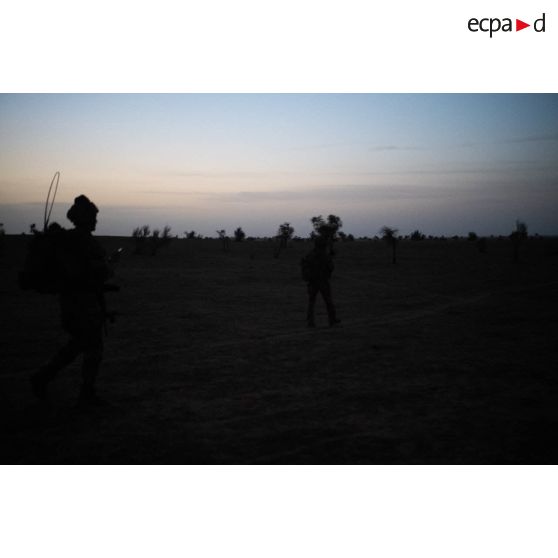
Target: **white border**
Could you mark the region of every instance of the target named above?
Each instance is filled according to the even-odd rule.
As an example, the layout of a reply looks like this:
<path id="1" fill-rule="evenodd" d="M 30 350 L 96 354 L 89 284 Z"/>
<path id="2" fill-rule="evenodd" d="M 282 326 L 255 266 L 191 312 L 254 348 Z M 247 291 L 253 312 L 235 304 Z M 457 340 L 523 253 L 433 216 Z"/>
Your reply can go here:
<path id="1" fill-rule="evenodd" d="M 0 92 L 13 92 L 556 92 L 558 76 L 554 69 L 558 43 L 552 10 L 554 4 L 547 0 L 526 4 L 524 0 L 480 2 L 476 0 L 458 5 L 437 0 L 388 2 L 382 4 L 368 0 L 266 0 L 207 0 L 200 2 L 169 0 L 150 1 L 100 0 L 94 3 L 65 0 L 43 1 L 4 2 L 0 32 Z M 470 33 L 466 25 L 471 17 L 518 18 L 530 23 L 546 13 L 546 33 L 535 33 L 532 27 L 520 32 L 500 33 L 491 38 L 485 33 Z"/>
<path id="2" fill-rule="evenodd" d="M 554 467 L 230 467 L 67 467 L 4 467 L 0 476 L 2 533 L 0 553 L 11 558 L 39 556 L 75 557 L 170 556 L 221 557 L 348 557 L 393 556 L 479 558 L 536 556 L 554 558 L 558 549 L 553 510 L 558 496 Z"/>
<path id="3" fill-rule="evenodd" d="M 0 92 L 557 92 L 555 58 L 558 48 L 551 3 L 515 1 L 470 2 L 457 5 L 439 1 L 378 3 L 362 0 L 305 0 L 261 1 L 252 0 L 160 1 L 103 0 L 92 2 L 24 0 L 3 3 L 0 30 Z M 34 556 L 246 556 L 383 556 L 474 557 L 556 556 L 553 511 L 557 500 L 556 467 L 164 467 L 5 467 L 0 468 L 0 553 L 11 558 Z M 491 38 L 466 32 L 466 20 L 471 17 L 518 17 L 528 21 L 546 12 L 548 31 L 542 36 L 527 30 Z"/>

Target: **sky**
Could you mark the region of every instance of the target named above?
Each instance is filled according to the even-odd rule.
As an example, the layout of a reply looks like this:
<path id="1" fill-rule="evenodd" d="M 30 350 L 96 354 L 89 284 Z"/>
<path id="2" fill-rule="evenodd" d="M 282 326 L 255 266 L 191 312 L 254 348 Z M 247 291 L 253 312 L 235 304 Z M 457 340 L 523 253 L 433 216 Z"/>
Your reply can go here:
<path id="1" fill-rule="evenodd" d="M 311 233 L 311 216 L 334 214 L 341 217 L 345 233 L 373 237 L 384 224 L 407 234 L 417 229 L 428 235 L 510 234 L 518 219 L 527 223 L 530 233 L 558 235 L 558 94 L 1 94 L 0 99 L 0 221 L 9 235 L 29 230 L 31 222 L 41 226 L 48 187 L 56 170 L 62 173 L 52 220 L 71 227 L 64 215 L 75 197 L 85 193 L 99 208 L 97 235 L 130 235 L 134 227 L 146 224 L 158 229 L 168 224 L 178 236 L 191 229 L 205 236 L 216 236 L 216 230 L 225 229 L 230 234 L 240 225 L 248 236 L 273 236 L 282 222 L 290 222 L 300 237 Z"/>

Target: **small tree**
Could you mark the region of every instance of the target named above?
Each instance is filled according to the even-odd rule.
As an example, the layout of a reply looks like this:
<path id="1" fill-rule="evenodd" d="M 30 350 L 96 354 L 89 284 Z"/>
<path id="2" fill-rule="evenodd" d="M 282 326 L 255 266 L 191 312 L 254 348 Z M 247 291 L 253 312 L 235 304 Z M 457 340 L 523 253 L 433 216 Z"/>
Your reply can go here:
<path id="1" fill-rule="evenodd" d="M 143 253 L 145 250 L 146 243 L 151 231 L 149 225 L 144 225 L 134 229 L 132 234 L 135 244 L 135 248 L 134 253 L 139 254 Z"/>
<path id="2" fill-rule="evenodd" d="M 244 240 L 246 236 L 245 232 L 243 231 L 241 227 L 238 227 L 234 232 L 235 241 L 238 242 L 240 242 Z"/>
<path id="3" fill-rule="evenodd" d="M 475 242 L 478 240 L 478 236 L 477 235 L 475 232 L 472 231 L 468 233 L 467 240 L 471 242 Z"/>
<path id="4" fill-rule="evenodd" d="M 513 255 L 514 261 L 518 261 L 519 257 L 519 250 L 520 246 L 528 236 L 528 231 L 526 223 L 516 220 L 516 229 L 510 234 L 510 238 L 512 242 L 513 248 Z"/>
<path id="5" fill-rule="evenodd" d="M 415 231 L 411 233 L 410 238 L 411 240 L 416 241 L 421 241 L 425 239 L 426 237 L 425 235 L 418 230 L 415 230 Z"/>
<path id="6" fill-rule="evenodd" d="M 343 224 L 340 217 L 332 214 L 329 214 L 326 220 L 320 215 L 310 219 L 314 229 L 311 234 L 311 238 L 321 237 L 327 241 L 329 248 L 330 254 L 334 253 L 333 248 L 333 244 L 337 239 L 339 229 L 342 228 Z"/>
<path id="7" fill-rule="evenodd" d="M 396 251 L 398 239 L 397 235 L 399 230 L 387 226 L 383 226 L 380 230 L 381 235 L 383 240 L 391 247 L 392 251 L 392 263 L 396 265 Z"/>
<path id="8" fill-rule="evenodd" d="M 287 222 L 279 225 L 276 237 L 276 245 L 274 249 L 274 257 L 278 258 L 282 250 L 286 249 L 289 240 L 293 239 L 294 232 L 294 228 Z"/>
<path id="9" fill-rule="evenodd" d="M 311 218 L 311 222 L 313 226 L 314 231 L 314 235 L 318 235 L 324 237 L 334 239 L 339 229 L 342 228 L 343 224 L 340 217 L 330 214 L 327 218 L 327 220 L 322 217 L 321 215 Z"/>
<path id="10" fill-rule="evenodd" d="M 279 226 L 277 233 L 277 236 L 281 242 L 282 248 L 286 248 L 288 241 L 291 240 L 294 234 L 295 230 L 287 221 Z"/>
<path id="11" fill-rule="evenodd" d="M 216 231 L 220 240 L 221 240 L 223 253 L 224 252 L 228 252 L 230 246 L 230 242 L 229 238 L 226 234 L 226 233 L 225 229 L 221 229 Z"/>

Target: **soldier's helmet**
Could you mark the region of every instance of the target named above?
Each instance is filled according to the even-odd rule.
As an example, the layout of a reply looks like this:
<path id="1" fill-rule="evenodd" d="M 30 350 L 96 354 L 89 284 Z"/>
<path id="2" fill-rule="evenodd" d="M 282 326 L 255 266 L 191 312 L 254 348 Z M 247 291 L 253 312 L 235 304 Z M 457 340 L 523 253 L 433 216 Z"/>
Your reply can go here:
<path id="1" fill-rule="evenodd" d="M 94 231 L 98 210 L 98 209 L 85 195 L 81 195 L 75 198 L 74 203 L 67 212 L 67 218 L 77 227 L 87 227 Z"/>

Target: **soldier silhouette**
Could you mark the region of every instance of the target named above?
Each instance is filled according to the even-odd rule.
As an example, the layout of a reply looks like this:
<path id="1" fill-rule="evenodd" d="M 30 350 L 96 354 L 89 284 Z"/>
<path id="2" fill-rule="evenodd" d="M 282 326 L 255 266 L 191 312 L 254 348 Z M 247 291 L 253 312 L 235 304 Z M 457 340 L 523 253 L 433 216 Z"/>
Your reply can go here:
<path id="1" fill-rule="evenodd" d="M 310 252 L 302 259 L 301 263 L 303 279 L 307 282 L 308 301 L 307 312 L 307 323 L 308 327 L 315 327 L 315 320 L 314 316 L 316 298 L 319 292 L 322 296 L 326 305 L 330 327 L 337 325 L 341 322 L 337 317 L 332 298 L 330 282 L 331 275 L 334 269 L 334 263 L 329 251 L 330 243 L 327 238 L 320 236 L 315 239 L 314 249 Z"/>
<path id="2" fill-rule="evenodd" d="M 58 351 L 49 362 L 31 377 L 32 392 L 40 399 L 45 399 L 47 394 L 47 386 L 60 370 L 75 360 L 79 354 L 83 354 L 82 370 L 83 380 L 79 397 L 80 402 L 89 403 L 100 403 L 95 391 L 95 383 L 103 353 L 103 329 L 105 318 L 104 283 L 113 274 L 107 262 L 104 250 L 91 234 L 96 229 L 98 208 L 85 196 L 80 194 L 68 211 L 67 218 L 74 224 L 74 228 L 65 232 L 56 251 L 57 266 L 60 270 L 60 289 L 59 298 L 62 325 L 69 335 L 68 343 Z"/>

